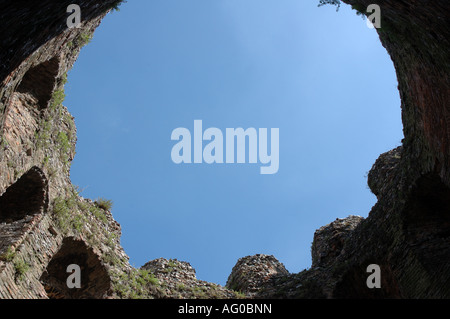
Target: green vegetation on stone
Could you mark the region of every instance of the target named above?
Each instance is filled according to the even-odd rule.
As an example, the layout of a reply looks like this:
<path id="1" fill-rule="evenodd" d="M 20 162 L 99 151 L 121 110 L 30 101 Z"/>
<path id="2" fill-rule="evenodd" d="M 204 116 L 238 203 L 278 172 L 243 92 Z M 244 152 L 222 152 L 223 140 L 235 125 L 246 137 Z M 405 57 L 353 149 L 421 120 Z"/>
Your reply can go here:
<path id="1" fill-rule="evenodd" d="M 18 260 L 14 261 L 15 275 L 17 280 L 21 280 L 23 279 L 25 274 L 29 269 L 30 268 L 29 264 L 24 261 L 20 259 L 21 260 Z"/>
<path id="2" fill-rule="evenodd" d="M 76 42 L 79 47 L 82 47 L 88 44 L 92 41 L 93 38 L 93 34 L 91 33 L 89 33 L 85 32 L 87 33 L 82 33 L 77 37 Z"/>
<path id="3" fill-rule="evenodd" d="M 60 159 L 65 163 L 67 163 L 69 159 L 69 154 L 71 147 L 70 141 L 69 138 L 65 132 L 59 132 L 56 141 L 58 145 L 60 152 Z"/>
<path id="4" fill-rule="evenodd" d="M 111 210 L 113 206 L 113 202 L 114 201 L 103 198 L 98 198 L 95 202 L 95 203 L 97 206 L 97 207 L 106 211 L 111 211 Z"/>
<path id="5" fill-rule="evenodd" d="M 7 262 L 10 262 L 15 258 L 16 254 L 12 247 L 9 247 L 7 251 L 1 255 L 0 254 L 0 259 Z"/>
<path id="6" fill-rule="evenodd" d="M 117 278 L 113 286 L 115 293 L 120 297 L 124 299 L 146 299 L 156 295 L 162 296 L 162 292 L 160 290 L 160 284 L 158 280 L 152 272 L 146 270 L 138 269 L 132 269 L 129 273 L 124 273 Z"/>
<path id="7" fill-rule="evenodd" d="M 60 89 L 53 92 L 52 97 L 50 104 L 50 109 L 53 110 L 62 105 L 62 104 L 66 97 L 64 89 Z"/>

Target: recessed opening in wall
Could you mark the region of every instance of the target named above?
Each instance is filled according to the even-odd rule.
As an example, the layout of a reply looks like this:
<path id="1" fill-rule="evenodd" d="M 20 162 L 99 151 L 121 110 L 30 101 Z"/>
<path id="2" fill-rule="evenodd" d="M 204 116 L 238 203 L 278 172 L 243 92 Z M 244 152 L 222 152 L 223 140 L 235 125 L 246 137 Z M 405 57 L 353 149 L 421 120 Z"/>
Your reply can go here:
<path id="1" fill-rule="evenodd" d="M 450 292 L 450 279 L 447 275 L 450 270 L 450 188 L 445 185 L 437 174 L 430 174 L 420 178 L 413 189 L 406 206 L 404 213 L 402 215 L 406 232 L 406 240 L 416 253 L 422 267 L 426 269 L 429 274 L 434 274 L 429 279 L 447 291 L 442 295 L 448 295 Z"/>
<path id="2" fill-rule="evenodd" d="M 436 174 L 429 174 L 419 178 L 408 197 L 407 202 L 401 216 L 405 235 L 405 241 L 410 249 L 404 260 L 398 266 L 413 269 L 413 272 L 391 268 L 392 261 L 366 260 L 359 265 L 351 269 L 343 276 L 341 281 L 337 286 L 335 296 L 339 298 L 409 298 L 409 295 L 401 295 L 399 291 L 405 291 L 405 286 L 411 285 L 407 290 L 412 295 L 424 294 L 427 298 L 436 298 L 450 294 L 450 279 L 447 274 L 450 270 L 450 190 Z M 379 264 L 381 269 L 381 289 L 367 289 L 366 281 L 368 276 L 367 266 L 371 264 Z M 427 288 L 433 286 L 441 288 L 437 291 Z M 414 277 L 407 276 L 414 272 Z"/>
<path id="3" fill-rule="evenodd" d="M 343 275 L 334 292 L 334 296 L 339 299 L 397 299 L 405 297 L 400 294 L 400 288 L 393 271 L 388 263 L 372 260 L 365 260 L 360 264 L 352 267 Z M 376 264 L 379 263 L 381 275 L 380 280 L 381 289 L 374 288 L 370 290 L 367 285 L 367 280 L 370 273 L 367 272 L 367 265 Z"/>
<path id="4" fill-rule="evenodd" d="M 163 1 L 141 4 L 128 3 L 121 13 L 103 22 L 87 51 L 83 52 L 70 74 L 66 105 L 77 120 L 77 155 L 71 168 L 71 180 L 85 190 L 82 195 L 89 198 L 105 196 L 115 201 L 114 215 L 123 227 L 123 244 L 133 263 L 139 265 L 158 257 L 186 259 L 196 267 L 198 278 L 224 284 L 234 261 L 252 252 L 274 255 L 293 272 L 310 266 L 309 248 L 315 229 L 338 217 L 367 214 L 376 199 L 366 188 L 364 176 L 380 153 L 397 146 L 401 139 L 400 105 L 394 69 L 375 32 L 369 30 L 361 19 L 351 12 L 352 21 L 347 23 L 340 13 L 330 10 L 330 21 L 322 9 L 293 1 L 282 4 L 267 0 L 263 6 L 253 0 L 245 4 L 218 4 L 202 0 L 192 7 L 179 0 L 175 11 Z M 214 164 L 178 165 L 171 162 L 171 132 L 180 126 L 192 132 L 194 120 L 203 120 L 205 130 L 214 126 L 224 133 L 227 128 L 280 128 L 280 171 L 269 177 L 259 175 L 259 165 L 250 165 L 246 146 L 246 165 L 224 165 Z M 165 238 L 158 247 L 139 244 L 155 238 Z M 152 12 L 144 24 L 138 24 L 141 12 Z M 388 97 L 371 93 L 386 90 Z M 366 77 L 361 74 L 362 69 L 375 76 Z M 139 37 L 132 29 L 140 29 Z"/>
<path id="5" fill-rule="evenodd" d="M 13 151 L 17 153 L 25 152 L 28 156 L 32 155 L 31 145 L 35 142 L 33 138 L 36 131 L 39 127 L 40 111 L 48 107 L 49 103 L 52 98 L 54 89 L 57 83 L 57 78 L 59 71 L 60 58 L 54 57 L 36 66 L 32 67 L 26 72 L 14 93 L 13 93 L 9 102 L 8 109 L 6 114 L 4 126 L 6 129 L 4 133 L 4 138 Z"/>
<path id="6" fill-rule="evenodd" d="M 105 268 L 101 263 L 98 255 L 95 254 L 92 249 L 87 246 L 84 241 L 70 237 L 63 240 L 60 250 L 54 255 L 40 279 L 41 282 L 44 287 L 49 299 L 97 299 L 104 298 L 110 288 L 110 279 Z M 67 278 L 71 275 L 67 271 L 67 267 L 71 265 L 76 265 L 80 267 L 81 283 L 81 288 L 74 289 L 70 289 L 67 284 Z"/>
<path id="7" fill-rule="evenodd" d="M 59 58 L 55 57 L 28 70 L 17 89 L 17 92 L 30 95 L 35 98 L 40 109 L 43 109 L 47 107 L 52 95 L 53 90 L 56 84 L 56 80 L 59 70 Z"/>
<path id="8" fill-rule="evenodd" d="M 43 213 L 46 211 L 48 203 L 48 182 L 43 172 L 38 167 L 33 167 L 6 190 L 0 198 L 0 223 L 11 223 L 23 219 L 27 216 Z"/>

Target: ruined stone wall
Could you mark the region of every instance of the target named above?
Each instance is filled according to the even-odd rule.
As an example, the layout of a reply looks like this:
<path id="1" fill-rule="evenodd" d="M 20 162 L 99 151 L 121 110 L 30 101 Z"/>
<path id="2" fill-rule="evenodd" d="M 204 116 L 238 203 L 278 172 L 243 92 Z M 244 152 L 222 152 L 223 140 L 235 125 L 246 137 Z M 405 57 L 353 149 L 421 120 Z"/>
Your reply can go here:
<path id="1" fill-rule="evenodd" d="M 67 72 L 105 15 L 118 1 L 78 0 L 10 1 L 0 0 L 0 89 L 0 298 L 232 298 L 236 297 L 319 298 L 359 297 L 364 298 L 450 298 L 450 157 L 449 58 L 449 16 L 450 2 L 446 1 L 345 0 L 361 12 L 370 3 L 379 4 L 382 10 L 382 28 L 378 30 L 381 41 L 393 59 L 399 82 L 405 137 L 403 146 L 381 155 L 369 173 L 368 185 L 379 200 L 366 219 L 353 216 L 343 220 L 338 220 L 316 231 L 312 249 L 313 263 L 311 269 L 291 275 L 274 257 L 261 255 L 242 258 L 233 269 L 226 288 L 197 280 L 190 265 L 173 260 L 155 260 L 138 269 L 131 267 L 120 243 L 121 230 L 106 206 L 81 197 L 70 181 L 70 164 L 75 154 L 76 130 L 72 116 L 62 104 Z M 79 264 L 82 270 L 84 286 L 80 291 L 67 290 L 65 268 L 70 264 Z M 66 24 L 66 8 L 69 3 L 78 3 L 83 9 L 83 21 L 80 29 L 67 29 Z M 366 285 L 366 266 L 373 263 L 381 265 L 383 290 L 369 290 Z"/>
<path id="2" fill-rule="evenodd" d="M 403 123 L 404 127 L 405 167 L 411 175 L 411 183 L 421 175 L 431 172 L 438 174 L 446 185 L 450 187 L 450 77 L 449 73 L 450 49 L 450 22 L 449 15 L 450 3 L 445 0 L 428 1 L 422 0 L 396 1 L 381 0 L 343 0 L 358 10 L 363 11 L 370 4 L 378 4 L 381 9 L 381 28 L 377 29 L 381 42 L 391 57 L 395 67 L 400 90 Z"/>
<path id="3" fill-rule="evenodd" d="M 81 28 L 68 30 L 65 26 L 67 1 L 20 2 L 2 1 L 0 67 L 1 80 L 0 95 L 0 298 L 45 298 L 64 294 L 58 287 L 64 280 L 55 277 L 55 272 L 49 271 L 48 266 L 56 256 L 67 254 L 64 243 L 70 238 L 83 245 L 78 254 L 67 260 L 87 268 L 89 264 L 97 263 L 95 276 L 103 283 L 89 288 L 98 292 L 84 291 L 83 297 L 104 297 L 112 294 L 111 278 L 118 263 L 121 272 L 126 271 L 128 258 L 119 245 L 120 228 L 109 213 L 99 208 L 92 202 L 79 197 L 76 190 L 71 184 L 69 175 L 70 165 L 75 153 L 76 130 L 72 116 L 62 104 L 67 71 L 71 68 L 81 49 L 99 24 L 108 7 L 114 1 L 105 1 L 101 9 L 95 1 L 85 2 L 86 14 Z M 84 260 L 84 255 L 90 255 L 90 260 Z"/>
<path id="4" fill-rule="evenodd" d="M 82 198 L 70 180 L 70 166 L 75 154 L 76 130 L 73 118 L 62 104 L 65 96 L 64 91 L 68 71 L 73 65 L 82 47 L 88 43 L 105 14 L 121 1 L 70 0 L 66 1 L 0 1 L 0 36 L 1 40 L 0 59 L 0 298 L 56 298 L 202 298 L 226 298 L 237 297 L 236 293 L 219 286 L 198 280 L 186 270 L 182 263 L 173 261 L 157 262 L 150 270 L 133 268 L 129 265 L 128 258 L 120 244 L 121 229 L 105 205 Z M 66 9 L 70 3 L 78 3 L 82 9 L 82 24 L 80 28 L 68 29 L 66 25 L 67 14 Z M 67 267 L 73 264 L 81 266 L 82 288 L 72 290 L 67 287 Z"/>
<path id="5" fill-rule="evenodd" d="M 262 282 L 259 291 L 250 290 L 255 297 L 298 298 L 450 298 L 450 105 L 449 101 L 450 87 L 450 2 L 443 0 L 430 1 L 418 0 L 405 1 L 385 0 L 342 0 L 363 14 L 369 4 L 378 4 L 381 9 L 381 28 L 377 29 L 381 42 L 392 58 L 398 78 L 405 138 L 401 147 L 381 155 L 368 175 L 368 185 L 379 200 L 365 220 L 352 217 L 334 222 L 315 233 L 312 251 L 313 264 L 311 268 L 298 274 L 276 274 Z M 367 268 L 371 264 L 377 264 L 381 267 L 382 289 L 369 289 L 366 284 Z M 228 283 L 231 287 L 236 284 L 245 288 L 248 283 L 234 282 L 232 278 L 242 278 L 249 273 L 237 264 Z M 247 280 L 254 283 L 256 274 L 252 274 Z"/>

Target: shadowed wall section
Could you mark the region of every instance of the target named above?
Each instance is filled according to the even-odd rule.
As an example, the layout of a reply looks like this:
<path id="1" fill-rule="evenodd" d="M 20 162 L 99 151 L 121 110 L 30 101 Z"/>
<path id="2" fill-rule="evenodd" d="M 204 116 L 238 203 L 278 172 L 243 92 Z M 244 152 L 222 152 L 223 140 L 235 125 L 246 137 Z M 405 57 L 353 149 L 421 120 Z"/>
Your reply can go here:
<path id="1" fill-rule="evenodd" d="M 409 199 L 402 215 L 405 234 L 405 242 L 411 249 L 411 254 L 416 254 L 419 266 L 416 269 L 424 269 L 407 275 L 417 280 L 410 280 L 412 286 L 407 289 L 417 292 L 411 296 L 418 294 L 427 294 L 433 298 L 440 298 L 443 296 L 450 296 L 450 248 L 450 189 L 441 180 L 438 175 L 430 174 L 424 176 L 418 180 L 412 191 Z M 428 287 L 435 287 L 430 291 Z"/>
<path id="2" fill-rule="evenodd" d="M 8 249 L 12 245 L 19 241 L 28 228 L 33 219 L 46 212 L 48 205 L 48 185 L 47 180 L 43 172 L 38 167 L 33 167 L 6 190 L 4 194 L 0 197 L 0 255 L 4 254 Z"/>
<path id="3" fill-rule="evenodd" d="M 17 92 L 30 95 L 35 98 L 40 109 L 46 108 L 52 96 L 52 93 L 55 87 L 56 83 L 56 79 L 58 75 L 59 69 L 59 58 L 53 58 L 32 68 L 26 73 L 21 82 L 17 90 Z"/>
<path id="4" fill-rule="evenodd" d="M 41 277 L 41 281 L 50 299 L 101 299 L 106 295 L 110 288 L 110 278 L 105 268 L 101 263 L 98 255 L 81 240 L 77 240 L 69 237 L 64 239 L 60 249 L 51 260 L 46 269 Z M 70 275 L 67 271 L 67 267 L 73 264 L 79 265 L 81 272 L 81 289 L 69 289 L 67 285 L 67 279 Z"/>
<path id="5" fill-rule="evenodd" d="M 10 186 L 0 198 L 0 223 L 11 223 L 23 219 L 29 215 L 34 215 L 46 212 L 48 204 L 48 187 L 47 180 L 43 172 L 38 167 L 33 167 L 18 180 L 17 182 Z"/>

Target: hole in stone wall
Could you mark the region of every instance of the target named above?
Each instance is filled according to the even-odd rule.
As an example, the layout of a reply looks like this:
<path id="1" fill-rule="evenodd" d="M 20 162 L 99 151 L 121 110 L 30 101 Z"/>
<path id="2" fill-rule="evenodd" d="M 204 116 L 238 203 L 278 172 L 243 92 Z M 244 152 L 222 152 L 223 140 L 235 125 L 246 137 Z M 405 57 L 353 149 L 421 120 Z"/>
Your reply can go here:
<path id="1" fill-rule="evenodd" d="M 381 264 L 380 261 L 368 260 L 352 268 L 345 274 L 337 285 L 334 294 L 335 298 L 342 299 L 350 298 L 353 299 L 397 299 L 402 297 L 394 274 L 388 263 L 382 262 Z M 367 266 L 371 264 L 378 264 L 380 267 L 380 279 L 381 289 L 377 289 L 375 288 L 371 289 L 367 287 L 367 280 L 370 275 L 367 271 Z"/>
<path id="2" fill-rule="evenodd" d="M 430 174 L 420 178 L 412 191 L 403 214 L 406 239 L 414 254 L 426 272 L 430 284 L 434 283 L 435 287 L 441 287 L 440 296 L 450 295 L 450 279 L 447 275 L 450 270 L 450 189 L 441 180 L 438 175 Z"/>
<path id="3" fill-rule="evenodd" d="M 406 228 L 411 240 L 417 241 L 425 238 L 429 238 L 432 233 L 434 237 L 441 238 L 446 238 L 450 237 L 450 189 L 441 180 L 437 175 L 431 174 L 422 177 L 417 181 L 416 185 L 412 191 L 407 204 L 404 215 Z"/>
<path id="4" fill-rule="evenodd" d="M 98 255 L 81 240 L 77 240 L 73 238 L 65 238 L 60 249 L 53 257 L 40 279 L 50 299 L 97 299 L 104 298 L 110 289 L 110 279 L 105 268 L 101 263 Z M 81 288 L 70 289 L 67 285 L 67 278 L 72 274 L 67 272 L 67 267 L 73 264 L 79 265 L 81 272 Z"/>
<path id="5" fill-rule="evenodd" d="M 43 172 L 38 167 L 34 167 L 17 180 L 17 182 L 10 186 L 0 198 L 0 223 L 11 223 L 23 219 L 27 216 L 43 213 L 46 211 L 48 204 L 48 185 L 47 180 Z"/>
<path id="6" fill-rule="evenodd" d="M 56 83 L 56 79 L 58 75 L 59 69 L 59 59 L 55 57 L 32 68 L 25 74 L 18 88 L 17 87 L 17 92 L 22 93 L 26 93 L 37 99 L 39 108 L 42 109 L 46 108 L 52 96 L 52 93 Z"/>

